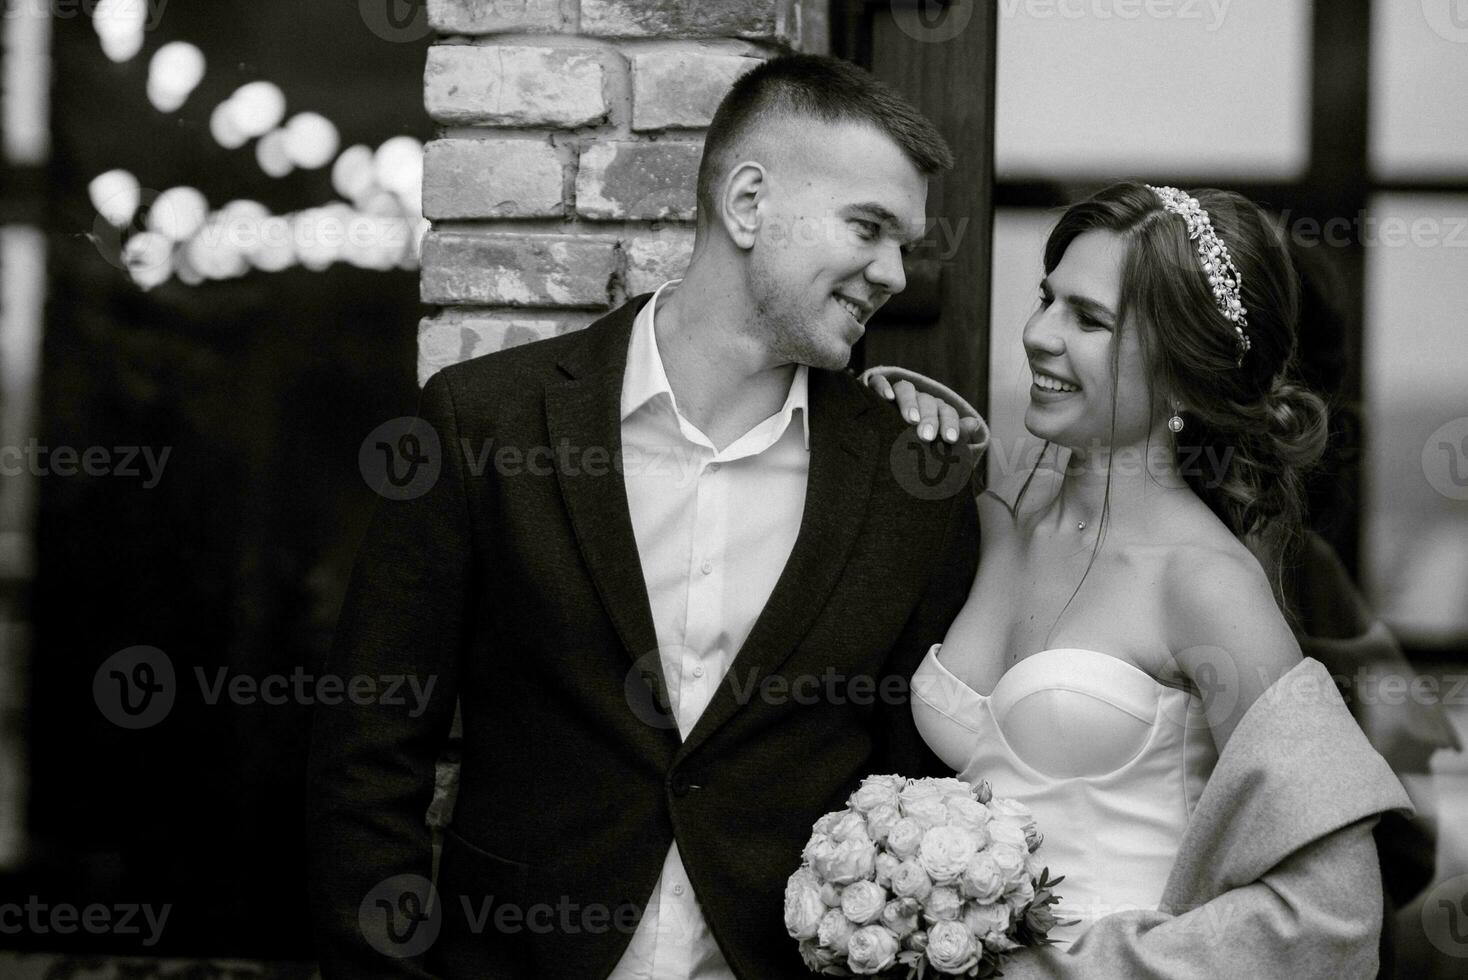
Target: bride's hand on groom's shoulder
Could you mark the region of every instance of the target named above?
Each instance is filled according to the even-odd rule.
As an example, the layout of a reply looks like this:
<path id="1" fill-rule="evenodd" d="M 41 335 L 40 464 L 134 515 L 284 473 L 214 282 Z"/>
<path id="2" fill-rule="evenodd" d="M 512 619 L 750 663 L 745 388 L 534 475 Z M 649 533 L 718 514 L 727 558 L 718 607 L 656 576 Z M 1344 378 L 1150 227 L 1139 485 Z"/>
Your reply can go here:
<path id="1" fill-rule="evenodd" d="M 950 444 L 967 444 L 976 456 L 988 449 L 989 431 L 983 417 L 959 395 L 940 383 L 920 373 L 897 367 L 879 366 L 866 370 L 859 378 L 882 398 L 892 402 L 905 420 L 914 425 L 920 439 L 930 441 L 939 438 Z"/>

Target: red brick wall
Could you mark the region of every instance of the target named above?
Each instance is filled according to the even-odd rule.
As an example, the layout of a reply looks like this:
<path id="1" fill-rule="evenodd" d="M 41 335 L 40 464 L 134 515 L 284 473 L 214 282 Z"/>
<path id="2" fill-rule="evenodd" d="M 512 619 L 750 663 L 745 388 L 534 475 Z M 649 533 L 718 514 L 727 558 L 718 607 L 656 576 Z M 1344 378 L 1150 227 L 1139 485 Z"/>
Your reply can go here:
<path id="1" fill-rule="evenodd" d="M 429 0 L 429 16 L 441 38 L 427 53 L 424 104 L 442 129 L 425 150 L 424 213 L 435 225 L 423 244 L 421 291 L 424 302 L 441 308 L 422 321 L 419 338 L 419 382 L 441 367 L 483 353 L 582 327 L 610 308 L 680 273 L 691 251 L 694 187 L 704 128 L 731 81 L 759 61 L 786 50 L 826 50 L 825 2 L 789 0 Z"/>

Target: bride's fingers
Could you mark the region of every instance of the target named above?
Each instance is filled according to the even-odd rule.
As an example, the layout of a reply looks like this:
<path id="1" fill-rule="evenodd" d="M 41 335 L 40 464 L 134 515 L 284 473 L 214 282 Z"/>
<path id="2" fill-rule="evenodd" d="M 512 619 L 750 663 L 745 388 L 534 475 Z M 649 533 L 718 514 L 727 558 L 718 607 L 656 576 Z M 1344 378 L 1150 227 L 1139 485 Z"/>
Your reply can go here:
<path id="1" fill-rule="evenodd" d="M 918 425 L 918 436 L 924 441 L 931 441 L 939 434 L 941 422 L 941 411 L 946 405 L 931 395 L 925 392 L 920 392 L 917 397 L 921 420 Z"/>
<path id="2" fill-rule="evenodd" d="M 960 437 L 959 420 L 957 412 L 952 405 L 944 401 L 939 403 L 938 409 L 939 415 L 939 429 L 945 442 L 952 444 L 958 443 Z"/>
<path id="3" fill-rule="evenodd" d="M 911 382 L 904 380 L 899 380 L 893 387 L 898 408 L 903 418 L 910 423 L 915 424 L 919 423 L 921 416 L 920 408 L 918 402 L 918 392 Z"/>
<path id="4" fill-rule="evenodd" d="M 868 382 L 869 387 L 878 395 L 883 398 L 890 401 L 894 400 L 894 393 L 891 385 L 885 376 L 879 373 L 873 373 Z"/>

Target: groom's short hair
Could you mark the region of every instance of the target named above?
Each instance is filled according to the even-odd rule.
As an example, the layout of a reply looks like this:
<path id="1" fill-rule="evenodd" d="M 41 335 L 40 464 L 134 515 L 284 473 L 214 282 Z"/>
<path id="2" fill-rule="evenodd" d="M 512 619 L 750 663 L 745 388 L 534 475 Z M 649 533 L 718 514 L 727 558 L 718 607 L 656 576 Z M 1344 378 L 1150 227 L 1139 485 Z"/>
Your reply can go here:
<path id="1" fill-rule="evenodd" d="M 700 218 L 713 214 L 717 185 L 735 161 L 731 158 L 748 136 L 766 122 L 793 117 L 808 117 L 831 123 L 867 123 L 892 139 L 923 175 L 932 176 L 953 167 L 952 152 L 936 127 L 902 96 L 858 66 L 833 57 L 798 54 L 772 58 L 743 75 L 723 98 L 707 131 L 697 184 L 697 200 Z"/>

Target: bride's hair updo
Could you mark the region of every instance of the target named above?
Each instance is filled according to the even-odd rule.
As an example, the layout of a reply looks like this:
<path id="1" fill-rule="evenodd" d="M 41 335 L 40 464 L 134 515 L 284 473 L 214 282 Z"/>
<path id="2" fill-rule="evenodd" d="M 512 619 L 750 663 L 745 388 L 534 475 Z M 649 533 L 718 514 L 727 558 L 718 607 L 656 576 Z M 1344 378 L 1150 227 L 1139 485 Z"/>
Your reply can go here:
<path id="1" fill-rule="evenodd" d="M 1281 562 L 1303 533 L 1305 474 L 1325 452 L 1328 424 L 1326 404 L 1298 380 L 1295 370 L 1299 298 L 1298 276 L 1280 233 L 1260 207 L 1236 193 L 1212 189 L 1188 191 L 1208 214 L 1213 231 L 1227 248 L 1240 279 L 1249 348 L 1242 352 L 1235 324 L 1222 314 L 1185 218 L 1166 209 L 1159 195 L 1142 183 L 1117 183 L 1067 209 L 1047 239 L 1043 260 L 1047 275 L 1056 269 L 1072 241 L 1085 232 L 1104 229 L 1122 236 L 1124 247 L 1118 328 L 1136 329 L 1154 393 L 1181 404 L 1184 427 L 1175 437 L 1182 477 L 1219 518 L 1261 558 L 1278 592 Z M 1116 375 L 1119 344 L 1113 342 L 1113 379 Z"/>

